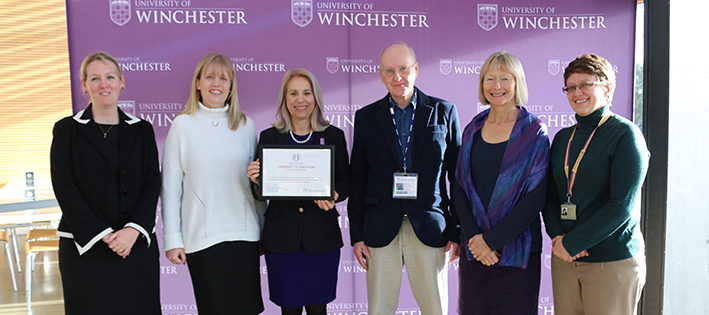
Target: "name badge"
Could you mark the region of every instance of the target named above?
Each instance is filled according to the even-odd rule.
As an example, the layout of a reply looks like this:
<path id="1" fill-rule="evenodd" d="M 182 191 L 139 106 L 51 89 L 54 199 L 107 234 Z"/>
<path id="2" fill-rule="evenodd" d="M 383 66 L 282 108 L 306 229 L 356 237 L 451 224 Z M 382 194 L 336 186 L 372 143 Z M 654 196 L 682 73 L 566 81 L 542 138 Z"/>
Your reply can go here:
<path id="1" fill-rule="evenodd" d="M 564 220 L 575 220 L 577 219 L 576 214 L 576 205 L 568 202 L 561 205 L 561 219 Z"/>
<path id="2" fill-rule="evenodd" d="M 414 173 L 400 173 L 396 172 L 398 173 L 394 173 L 394 181 L 393 192 L 392 197 L 396 199 L 417 199 L 417 192 L 418 174 Z"/>

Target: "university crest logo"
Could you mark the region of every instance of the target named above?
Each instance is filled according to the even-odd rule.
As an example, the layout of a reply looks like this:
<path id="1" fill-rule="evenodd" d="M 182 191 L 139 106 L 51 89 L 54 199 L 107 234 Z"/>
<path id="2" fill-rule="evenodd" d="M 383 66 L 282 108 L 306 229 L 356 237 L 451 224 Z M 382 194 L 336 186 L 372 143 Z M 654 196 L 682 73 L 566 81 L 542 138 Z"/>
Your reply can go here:
<path id="1" fill-rule="evenodd" d="M 478 4 L 477 16 L 478 24 L 483 30 L 489 31 L 493 29 L 497 26 L 498 20 L 498 4 Z"/>
<path id="2" fill-rule="evenodd" d="M 551 269 L 551 256 L 550 254 L 546 254 L 544 258 L 544 264 L 547 269 Z"/>
<path id="3" fill-rule="evenodd" d="M 110 17 L 113 22 L 119 26 L 123 26 L 130 20 L 131 16 L 131 5 L 129 0 L 109 0 L 109 9 Z"/>
<path id="4" fill-rule="evenodd" d="M 136 114 L 135 101 L 121 101 L 119 100 L 117 104 L 118 107 L 124 112 L 131 115 L 135 116 Z"/>
<path id="5" fill-rule="evenodd" d="M 291 18 L 294 23 L 300 27 L 304 27 L 311 23 L 313 18 L 313 4 L 312 0 L 291 0 Z"/>
<path id="6" fill-rule="evenodd" d="M 452 71 L 452 60 L 450 59 L 440 59 L 439 64 L 439 69 L 442 74 L 447 75 Z"/>
<path id="7" fill-rule="evenodd" d="M 548 71 L 551 75 L 555 75 L 559 73 L 561 67 L 560 60 L 548 60 Z"/>
<path id="8" fill-rule="evenodd" d="M 333 74 L 337 72 L 339 68 L 339 58 L 337 57 L 327 57 L 326 60 L 326 67 L 327 71 Z"/>

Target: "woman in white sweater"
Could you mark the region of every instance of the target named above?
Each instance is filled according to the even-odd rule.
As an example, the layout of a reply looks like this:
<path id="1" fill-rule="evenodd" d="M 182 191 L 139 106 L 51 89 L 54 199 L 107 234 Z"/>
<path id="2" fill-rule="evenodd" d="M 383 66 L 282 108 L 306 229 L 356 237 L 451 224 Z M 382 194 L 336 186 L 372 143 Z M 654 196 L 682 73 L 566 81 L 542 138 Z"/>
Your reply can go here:
<path id="1" fill-rule="evenodd" d="M 250 182 L 246 174 L 247 165 L 254 159 L 256 144 L 256 132 L 254 122 L 243 114 L 239 106 L 235 76 L 232 64 L 228 58 L 217 53 L 211 53 L 204 57 L 198 64 L 193 76 L 191 92 L 185 110 L 175 118 L 166 139 L 163 153 L 162 174 L 163 182 L 161 198 L 162 202 L 163 236 L 167 259 L 176 264 L 187 263 L 192 281 L 199 314 L 258 314 L 264 310 L 261 295 L 259 268 L 259 242 L 265 204 L 254 199 L 250 191 Z"/>

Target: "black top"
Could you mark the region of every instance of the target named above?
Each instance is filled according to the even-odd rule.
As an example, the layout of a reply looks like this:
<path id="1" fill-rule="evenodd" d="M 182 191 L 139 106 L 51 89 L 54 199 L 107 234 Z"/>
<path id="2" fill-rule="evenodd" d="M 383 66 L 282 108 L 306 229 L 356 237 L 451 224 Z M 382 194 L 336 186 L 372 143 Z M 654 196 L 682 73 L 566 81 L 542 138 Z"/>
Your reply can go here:
<path id="1" fill-rule="evenodd" d="M 101 150 L 106 153 L 107 169 L 108 167 L 106 182 L 107 188 L 105 197 L 107 198 L 109 210 L 105 213 L 109 218 L 110 222 L 120 222 L 120 210 L 118 206 L 120 198 L 119 160 L 120 156 L 119 143 L 119 125 L 108 125 L 95 123 L 102 128 L 97 128 L 96 132 L 106 133 L 103 141 L 98 141 L 101 145 Z"/>
<path id="2" fill-rule="evenodd" d="M 469 239 L 478 234 L 482 234 L 487 245 L 493 250 L 501 249 L 513 240 L 519 234 L 515 231 L 523 231 L 531 219 L 531 252 L 542 252 L 541 222 L 539 213 L 530 213 L 528 209 L 544 203 L 546 197 L 547 177 L 537 187 L 520 198 L 507 215 L 515 220 L 503 220 L 489 230 L 484 232 L 478 227 L 472 216 L 460 216 L 461 223 L 467 227 L 461 230 L 461 243 L 466 246 Z M 480 130 L 474 136 L 471 152 L 471 175 L 479 197 L 486 210 L 488 206 L 500 172 L 502 159 L 508 143 L 488 144 L 482 139 Z M 464 190 L 456 180 L 451 188 L 457 207 L 461 211 L 472 211 L 470 203 Z M 535 216 L 530 219 L 530 215 Z"/>
<path id="3" fill-rule="evenodd" d="M 142 237 L 152 233 L 155 226 L 156 209 L 161 185 L 161 180 L 155 136 L 151 124 L 134 116 L 129 116 L 119 110 L 119 125 L 114 126 L 105 136 L 94 122 L 90 106 L 71 117 L 64 118 L 55 124 L 50 155 L 52 182 L 55 194 L 63 214 L 58 230 L 66 235 L 70 233 L 77 245 L 83 248 L 96 242 L 95 237 L 110 227 L 116 232 L 128 224 L 134 224 L 137 229 L 141 230 Z M 118 199 L 110 199 L 109 194 Z"/>
<path id="4" fill-rule="evenodd" d="M 502 161 L 508 141 L 494 144 L 488 143 L 482 139 L 481 132 L 476 132 L 474 135 L 470 159 L 471 167 L 471 176 L 483 206 L 487 211 L 501 167 Z"/>

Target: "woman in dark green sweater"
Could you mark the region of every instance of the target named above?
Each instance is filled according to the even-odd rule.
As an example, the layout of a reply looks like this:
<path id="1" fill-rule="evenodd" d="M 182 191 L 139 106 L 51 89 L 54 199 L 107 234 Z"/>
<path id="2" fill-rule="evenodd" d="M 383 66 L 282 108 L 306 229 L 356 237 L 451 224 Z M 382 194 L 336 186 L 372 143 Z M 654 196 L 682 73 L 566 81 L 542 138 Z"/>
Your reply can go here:
<path id="1" fill-rule="evenodd" d="M 555 310 L 557 314 L 635 314 L 645 279 L 646 270 L 643 237 L 640 230 L 640 191 L 647 171 L 649 155 L 644 138 L 638 127 L 628 120 L 611 112 L 609 108 L 615 87 L 615 75 L 611 64 L 602 57 L 591 54 L 583 54 L 570 63 L 564 72 L 565 85 L 563 89 L 568 96 L 569 103 L 576 113 L 577 124 L 558 132 L 552 142 L 550 173 L 547 202 L 543 212 L 546 230 L 552 240 L 552 275 Z"/>

